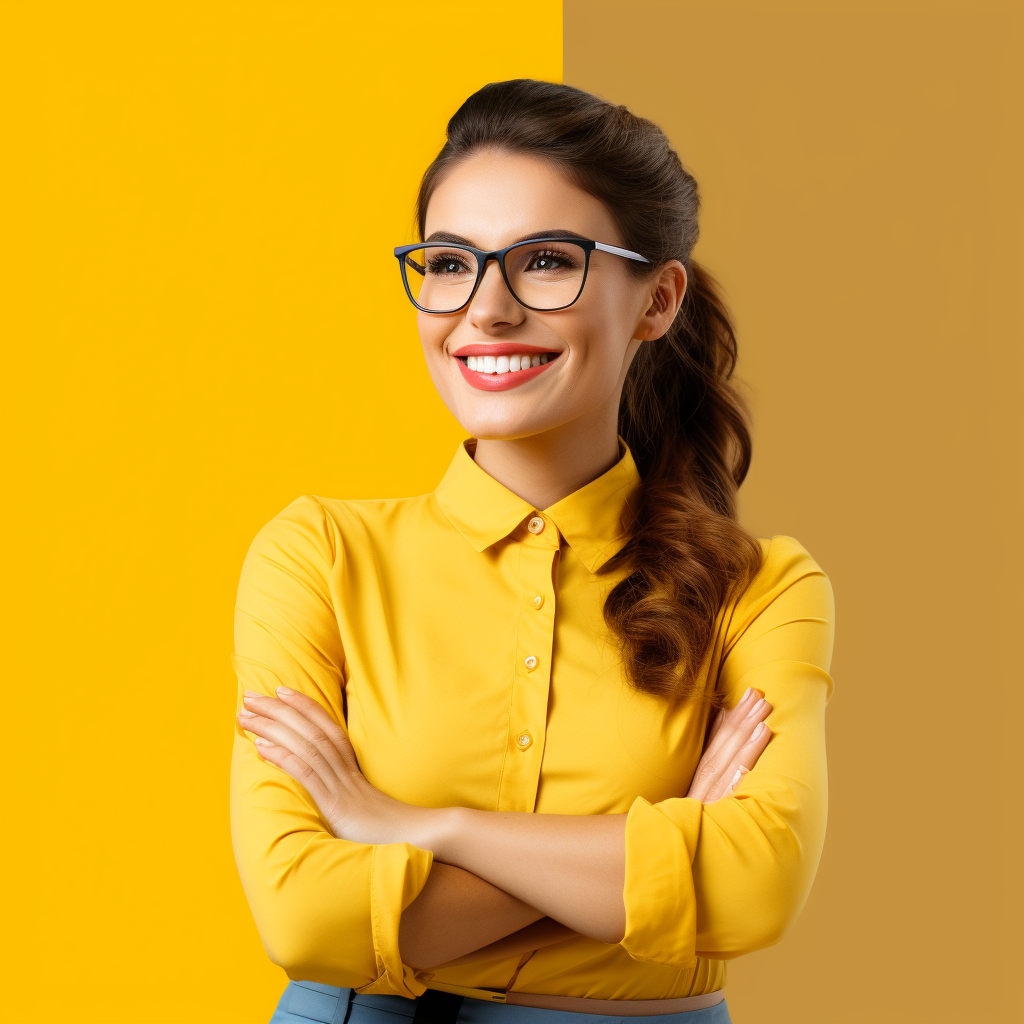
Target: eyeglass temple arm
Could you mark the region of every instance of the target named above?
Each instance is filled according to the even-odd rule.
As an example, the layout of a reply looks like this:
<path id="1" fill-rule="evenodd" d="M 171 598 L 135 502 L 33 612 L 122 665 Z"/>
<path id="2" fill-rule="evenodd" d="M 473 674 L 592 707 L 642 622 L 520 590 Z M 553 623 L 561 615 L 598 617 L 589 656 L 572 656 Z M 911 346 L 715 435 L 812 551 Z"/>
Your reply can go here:
<path id="1" fill-rule="evenodd" d="M 595 242 L 595 247 L 600 250 L 623 257 L 642 262 L 649 263 L 650 261 L 638 253 L 604 243 L 599 242 Z"/>

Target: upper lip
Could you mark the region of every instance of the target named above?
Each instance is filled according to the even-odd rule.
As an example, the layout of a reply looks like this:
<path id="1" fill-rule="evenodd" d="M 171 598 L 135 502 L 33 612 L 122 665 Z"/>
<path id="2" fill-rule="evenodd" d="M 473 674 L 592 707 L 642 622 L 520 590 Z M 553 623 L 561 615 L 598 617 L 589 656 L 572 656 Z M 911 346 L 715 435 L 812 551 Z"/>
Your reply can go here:
<path id="1" fill-rule="evenodd" d="M 518 343 L 497 343 L 495 344 L 473 344 L 465 345 L 451 353 L 454 357 L 459 358 L 471 356 L 508 356 L 525 353 L 532 354 L 560 354 L 557 350 Z"/>

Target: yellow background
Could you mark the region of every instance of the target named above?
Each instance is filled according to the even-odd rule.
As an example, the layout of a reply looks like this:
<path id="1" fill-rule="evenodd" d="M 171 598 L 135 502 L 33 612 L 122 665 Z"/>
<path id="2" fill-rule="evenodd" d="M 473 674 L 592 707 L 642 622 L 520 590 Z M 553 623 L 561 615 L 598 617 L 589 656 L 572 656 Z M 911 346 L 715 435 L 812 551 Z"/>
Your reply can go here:
<path id="1" fill-rule="evenodd" d="M 755 420 L 753 469 L 740 498 L 744 524 L 761 535 L 797 536 L 831 577 L 836 597 L 835 692 L 827 714 L 830 810 L 823 860 L 803 915 L 777 946 L 731 962 L 727 995 L 735 1024 L 975 1024 L 1021 1021 L 1020 832 L 1022 445 L 1022 35 L 1024 6 L 1017 2 L 918 0 L 565 0 L 565 81 L 627 104 L 664 126 L 701 186 L 705 202 L 698 255 L 725 284 L 740 330 L 741 376 L 749 383 Z"/>
<path id="2" fill-rule="evenodd" d="M 390 247 L 411 237 L 414 188 L 459 101 L 489 79 L 562 76 L 562 4 L 508 0 L 459 9 L 340 2 L 7 2 L 0 6 L 3 139 L 2 284 L 4 811 L 3 1022 L 265 1022 L 287 979 L 264 954 L 236 876 L 227 829 L 227 774 L 236 688 L 228 661 L 233 596 L 243 554 L 256 529 L 300 493 L 383 497 L 432 489 L 462 434 L 432 391 Z M 730 963 L 729 1003 L 736 1024 L 1015 1020 L 1018 1008 L 1021 536 L 1021 4 L 992 0 L 566 0 L 565 79 L 649 114 L 668 130 L 706 196 L 699 256 L 723 279 L 740 323 L 742 366 L 755 411 L 755 469 L 741 496 L 744 520 L 756 532 L 796 535 L 831 575 L 837 595 L 836 695 L 829 709 L 831 808 L 825 855 L 805 913 L 779 946 Z"/>
<path id="3" fill-rule="evenodd" d="M 491 79 L 561 76 L 561 4 L 489 0 L 461 17 L 430 5 L 278 2 L 6 3 L 2 4 L 3 145 L 4 741 L 4 911 L 0 1019 L 13 1024 L 74 1020 L 132 1024 L 265 1024 L 288 978 L 266 958 L 238 881 L 228 833 L 228 772 L 237 686 L 229 662 L 234 594 L 244 553 L 258 528 L 299 494 L 375 497 L 432 490 L 463 435 L 432 389 L 391 248 L 412 239 L 412 204 L 421 172 L 443 142 L 446 120 L 467 95 Z"/>

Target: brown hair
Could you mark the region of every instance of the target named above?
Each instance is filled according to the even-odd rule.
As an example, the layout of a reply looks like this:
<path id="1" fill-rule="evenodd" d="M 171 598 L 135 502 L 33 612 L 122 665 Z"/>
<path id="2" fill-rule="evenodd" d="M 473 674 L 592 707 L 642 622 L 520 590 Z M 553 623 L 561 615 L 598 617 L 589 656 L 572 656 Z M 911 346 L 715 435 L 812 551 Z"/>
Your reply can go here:
<path id="1" fill-rule="evenodd" d="M 428 201 L 447 168 L 481 147 L 534 155 L 557 163 L 576 185 L 605 204 L 619 228 L 625 246 L 646 256 L 655 266 L 676 258 L 687 269 L 688 285 L 680 312 L 663 339 L 644 343 L 633 360 L 623 388 L 618 430 L 630 447 L 643 481 L 627 545 L 601 571 L 628 568 L 628 574 L 609 593 L 603 611 L 607 623 L 619 639 L 626 675 L 639 690 L 684 700 L 692 695 L 714 636 L 716 616 L 730 595 L 746 585 L 761 564 L 761 548 L 735 521 L 735 493 L 750 467 L 751 443 L 744 404 L 729 382 L 737 356 L 733 323 L 712 276 L 690 257 L 698 235 L 699 191 L 663 132 L 654 123 L 584 91 L 565 85 L 525 79 L 487 84 L 465 101 L 448 124 L 446 143 L 423 176 L 416 209 L 422 238 Z M 649 265 L 624 261 L 640 277 L 651 273 Z M 703 698 L 720 705 L 721 697 L 705 692 Z"/>

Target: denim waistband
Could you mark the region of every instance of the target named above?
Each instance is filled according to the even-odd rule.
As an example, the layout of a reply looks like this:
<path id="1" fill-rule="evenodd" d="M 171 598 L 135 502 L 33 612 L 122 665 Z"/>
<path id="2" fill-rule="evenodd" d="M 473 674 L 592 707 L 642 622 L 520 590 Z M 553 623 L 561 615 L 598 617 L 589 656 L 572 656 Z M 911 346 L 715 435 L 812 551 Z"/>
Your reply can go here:
<path id="1" fill-rule="evenodd" d="M 636 1024 L 642 1020 L 658 1024 L 731 1024 L 725 1001 L 713 1006 L 679 1013 L 644 1016 L 616 1016 L 537 1008 L 504 1003 L 497 1003 L 430 990 L 416 1000 L 390 995 L 368 995 L 356 993 L 351 989 L 304 981 L 291 981 L 283 994 L 270 1024 L 303 1024 L 313 1021 L 323 1024 L 589 1024 Z"/>

